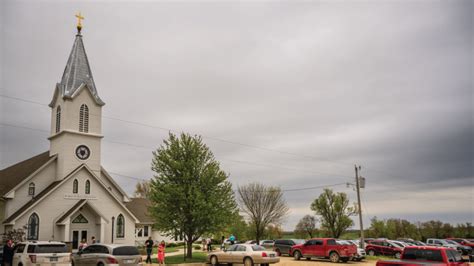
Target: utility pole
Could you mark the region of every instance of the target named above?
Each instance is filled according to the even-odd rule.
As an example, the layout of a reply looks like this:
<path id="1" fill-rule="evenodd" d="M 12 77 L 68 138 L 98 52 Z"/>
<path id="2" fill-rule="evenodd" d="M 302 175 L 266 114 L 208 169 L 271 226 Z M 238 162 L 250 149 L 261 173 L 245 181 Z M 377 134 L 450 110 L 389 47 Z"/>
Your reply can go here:
<path id="1" fill-rule="evenodd" d="M 362 212 L 360 196 L 360 184 L 359 171 L 361 170 L 361 166 L 359 166 L 355 165 L 355 169 L 356 187 L 358 203 L 358 208 L 360 227 L 360 248 L 364 249 L 365 244 L 364 239 L 364 233 L 362 217 Z"/>

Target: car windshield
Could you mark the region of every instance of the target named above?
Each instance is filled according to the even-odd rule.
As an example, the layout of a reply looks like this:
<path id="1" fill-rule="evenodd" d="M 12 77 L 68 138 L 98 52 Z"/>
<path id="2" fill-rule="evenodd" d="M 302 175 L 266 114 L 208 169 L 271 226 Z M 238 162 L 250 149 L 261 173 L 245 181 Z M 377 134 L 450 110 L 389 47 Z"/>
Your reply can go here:
<path id="1" fill-rule="evenodd" d="M 263 247 L 258 245 L 253 245 L 252 248 L 253 251 L 262 251 L 267 250 Z"/>
<path id="2" fill-rule="evenodd" d="M 56 244 L 58 245 L 52 244 L 47 244 L 45 245 L 35 245 L 33 249 L 28 248 L 28 253 L 68 253 L 67 246 L 63 244 Z"/>
<path id="3" fill-rule="evenodd" d="M 347 241 L 341 240 L 337 240 L 336 243 L 340 245 L 353 245 Z"/>
<path id="4" fill-rule="evenodd" d="M 444 240 L 450 244 L 459 245 L 458 243 L 452 240 Z"/>
<path id="5" fill-rule="evenodd" d="M 437 240 L 442 244 L 444 245 L 451 244 L 449 243 L 445 240 Z"/>
<path id="6" fill-rule="evenodd" d="M 122 247 L 117 247 L 113 249 L 113 255 L 122 256 L 139 255 L 139 252 L 137 248 L 133 246 L 124 246 Z"/>

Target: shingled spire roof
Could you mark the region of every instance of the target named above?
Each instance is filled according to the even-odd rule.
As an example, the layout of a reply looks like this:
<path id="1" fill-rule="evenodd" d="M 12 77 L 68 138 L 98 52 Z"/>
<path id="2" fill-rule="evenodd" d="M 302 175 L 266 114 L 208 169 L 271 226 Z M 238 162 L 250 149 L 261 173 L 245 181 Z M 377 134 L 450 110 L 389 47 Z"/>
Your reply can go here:
<path id="1" fill-rule="evenodd" d="M 86 86 L 89 90 L 93 96 L 97 104 L 101 105 L 105 104 L 98 95 L 93 78 L 89 63 L 87 57 L 82 39 L 82 36 L 79 31 L 75 39 L 69 58 L 60 83 L 58 84 L 58 88 L 61 92 L 61 96 L 67 98 L 73 98 L 82 86 Z"/>

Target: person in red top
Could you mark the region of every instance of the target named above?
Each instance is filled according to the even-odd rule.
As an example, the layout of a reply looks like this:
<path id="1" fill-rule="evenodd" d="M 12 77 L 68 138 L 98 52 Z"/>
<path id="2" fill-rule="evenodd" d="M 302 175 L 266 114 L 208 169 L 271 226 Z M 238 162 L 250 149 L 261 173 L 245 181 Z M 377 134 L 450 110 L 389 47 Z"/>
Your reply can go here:
<path id="1" fill-rule="evenodd" d="M 157 257 L 159 265 L 164 265 L 165 251 L 165 242 L 163 241 L 162 240 L 158 247 Z"/>

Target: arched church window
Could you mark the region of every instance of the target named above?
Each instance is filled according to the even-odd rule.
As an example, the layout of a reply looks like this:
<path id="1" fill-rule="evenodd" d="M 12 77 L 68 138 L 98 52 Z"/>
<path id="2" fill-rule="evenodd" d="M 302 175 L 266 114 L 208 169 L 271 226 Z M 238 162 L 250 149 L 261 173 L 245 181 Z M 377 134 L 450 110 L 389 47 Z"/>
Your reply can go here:
<path id="1" fill-rule="evenodd" d="M 117 218 L 117 226 L 116 237 L 119 238 L 124 238 L 125 232 L 125 222 L 124 217 L 121 213 Z"/>
<path id="2" fill-rule="evenodd" d="M 33 182 L 29 184 L 28 193 L 29 196 L 34 196 L 35 194 L 35 185 Z"/>
<path id="3" fill-rule="evenodd" d="M 27 236 L 28 240 L 38 240 L 39 228 L 39 218 L 37 214 L 35 213 L 33 213 L 29 218 L 28 223 Z"/>
<path id="4" fill-rule="evenodd" d="M 90 194 L 90 182 L 88 179 L 85 184 L 85 194 Z"/>
<path id="5" fill-rule="evenodd" d="M 89 112 L 88 106 L 86 104 L 82 104 L 80 108 L 79 129 L 80 132 L 83 132 L 88 133 Z"/>
<path id="6" fill-rule="evenodd" d="M 78 181 L 76 178 L 73 182 L 73 193 L 76 194 L 78 193 Z"/>
<path id="7" fill-rule="evenodd" d="M 60 130 L 61 113 L 61 108 L 62 107 L 58 106 L 56 112 L 56 132 L 57 134 Z"/>

